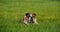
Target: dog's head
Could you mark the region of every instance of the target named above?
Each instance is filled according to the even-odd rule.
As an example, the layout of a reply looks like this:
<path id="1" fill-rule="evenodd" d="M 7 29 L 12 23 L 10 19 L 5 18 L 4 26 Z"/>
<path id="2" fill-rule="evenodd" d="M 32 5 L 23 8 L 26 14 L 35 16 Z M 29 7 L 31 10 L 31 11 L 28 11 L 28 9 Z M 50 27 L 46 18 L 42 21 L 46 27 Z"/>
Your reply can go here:
<path id="1" fill-rule="evenodd" d="M 36 14 L 34 13 L 26 13 L 26 17 L 28 17 L 29 21 L 33 21 L 34 18 L 36 18 Z"/>

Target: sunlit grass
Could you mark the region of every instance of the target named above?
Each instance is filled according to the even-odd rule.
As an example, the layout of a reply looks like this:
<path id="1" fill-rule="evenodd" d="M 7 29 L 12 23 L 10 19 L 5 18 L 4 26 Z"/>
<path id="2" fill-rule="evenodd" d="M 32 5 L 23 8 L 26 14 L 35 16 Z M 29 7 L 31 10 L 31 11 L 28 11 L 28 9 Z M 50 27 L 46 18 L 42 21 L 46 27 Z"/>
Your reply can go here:
<path id="1" fill-rule="evenodd" d="M 9 1 L 8 0 L 0 2 L 0 32 L 60 32 L 60 10 L 59 12 L 60 8 L 60 2 L 54 1 L 46 1 L 48 0 L 45 1 L 41 0 L 41 2 L 39 2 L 32 0 L 32 2 L 28 0 L 24 1 L 17 0 L 13 0 Z M 34 24 L 25 25 L 21 22 L 23 17 L 25 14 L 26 13 L 28 12 L 35 13 L 37 14 L 37 21 L 39 24 L 38 25 Z"/>

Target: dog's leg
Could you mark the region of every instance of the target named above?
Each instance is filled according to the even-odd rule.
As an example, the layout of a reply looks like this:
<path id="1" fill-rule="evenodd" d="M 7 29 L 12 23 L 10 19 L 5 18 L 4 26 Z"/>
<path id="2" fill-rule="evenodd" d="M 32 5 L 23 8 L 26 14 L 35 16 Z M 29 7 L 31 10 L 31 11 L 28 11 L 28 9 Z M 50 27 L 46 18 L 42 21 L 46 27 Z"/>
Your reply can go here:
<path id="1" fill-rule="evenodd" d="M 36 18 L 33 18 L 34 24 L 38 24 L 38 23 Z"/>
<path id="2" fill-rule="evenodd" d="M 28 18 L 27 20 L 26 15 L 23 19 L 23 23 L 28 25 Z"/>
<path id="3" fill-rule="evenodd" d="M 28 25 L 28 24 L 27 20 L 24 20 L 24 24 Z"/>

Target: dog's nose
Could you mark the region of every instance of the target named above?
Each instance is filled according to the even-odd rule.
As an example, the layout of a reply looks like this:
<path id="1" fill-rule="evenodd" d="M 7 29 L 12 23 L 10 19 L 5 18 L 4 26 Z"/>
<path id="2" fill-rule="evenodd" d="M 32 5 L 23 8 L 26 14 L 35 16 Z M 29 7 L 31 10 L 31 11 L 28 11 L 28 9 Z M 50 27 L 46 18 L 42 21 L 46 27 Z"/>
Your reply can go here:
<path id="1" fill-rule="evenodd" d="M 33 17 L 31 17 L 31 21 L 33 21 Z"/>
<path id="2" fill-rule="evenodd" d="M 33 17 L 30 18 L 33 19 Z"/>

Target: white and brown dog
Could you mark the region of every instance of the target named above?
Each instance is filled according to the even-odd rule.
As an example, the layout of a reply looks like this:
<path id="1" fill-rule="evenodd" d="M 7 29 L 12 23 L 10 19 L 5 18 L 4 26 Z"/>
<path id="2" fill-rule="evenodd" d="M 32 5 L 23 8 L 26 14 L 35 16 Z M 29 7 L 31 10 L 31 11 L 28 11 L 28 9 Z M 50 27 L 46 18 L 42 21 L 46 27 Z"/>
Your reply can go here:
<path id="1" fill-rule="evenodd" d="M 23 18 L 23 23 L 25 24 L 34 23 L 35 24 L 39 24 L 37 23 L 36 14 L 34 13 L 26 13 L 24 17 Z"/>

